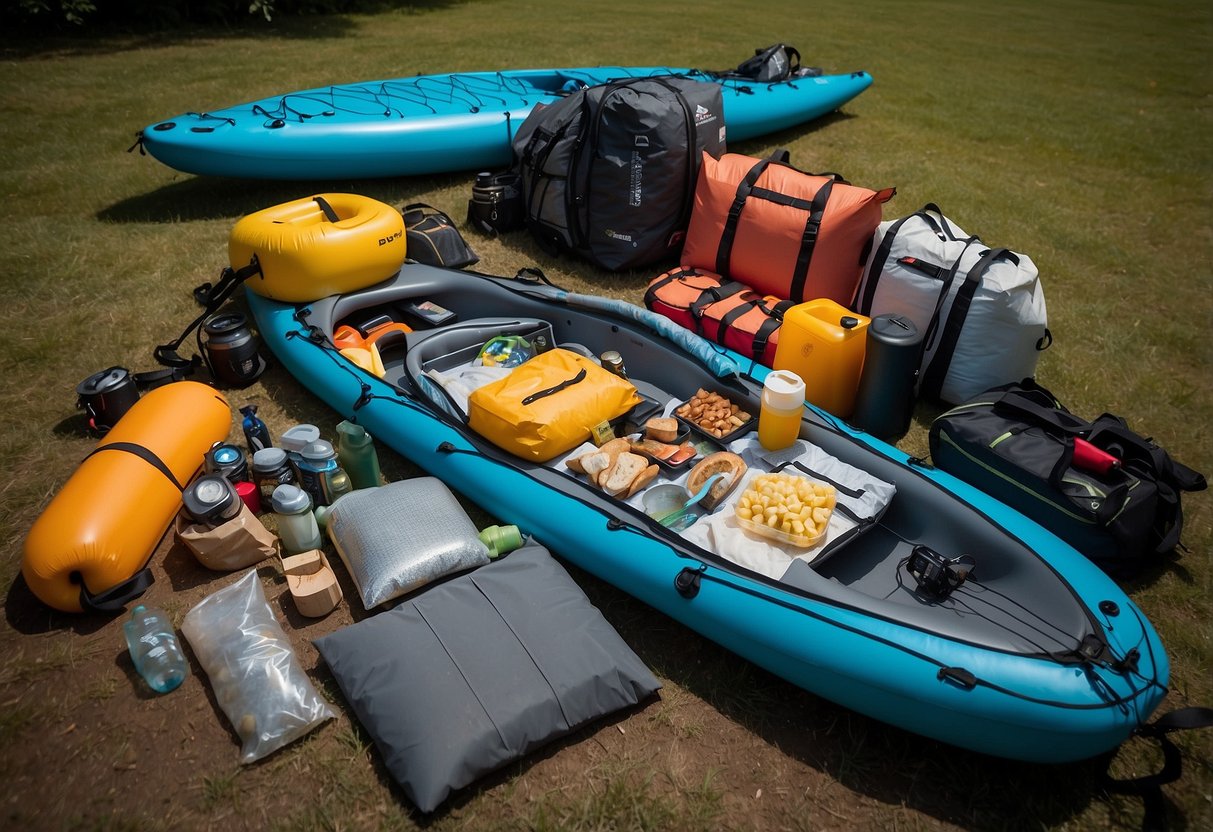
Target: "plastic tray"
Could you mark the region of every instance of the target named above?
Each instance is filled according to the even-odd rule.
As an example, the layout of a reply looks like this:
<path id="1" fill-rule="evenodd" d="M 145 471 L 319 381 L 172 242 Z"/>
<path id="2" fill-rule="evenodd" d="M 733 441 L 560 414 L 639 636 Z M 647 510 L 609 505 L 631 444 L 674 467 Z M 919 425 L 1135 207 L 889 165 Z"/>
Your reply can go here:
<path id="1" fill-rule="evenodd" d="M 697 436 L 719 444 L 723 444 L 732 441 L 736 438 L 754 429 L 757 425 L 757 417 L 751 413 L 749 419 L 742 425 L 737 427 L 733 430 L 718 437 L 686 418 L 677 415 L 676 410 L 691 401 L 687 399 L 679 402 L 675 409 L 674 415 L 683 426 Z"/>
<path id="2" fill-rule="evenodd" d="M 734 504 L 734 515 L 739 525 L 746 530 L 779 542 L 800 548 L 812 548 L 823 541 L 828 530 L 829 521 L 832 516 L 836 503 L 836 493 L 832 487 L 826 486 L 829 490 L 828 500 L 825 506 L 828 513 L 819 533 L 812 535 L 799 535 L 783 531 L 755 521 L 746 519 L 736 514 L 736 509 L 741 500 Z M 755 490 L 751 484 L 741 496 Z"/>

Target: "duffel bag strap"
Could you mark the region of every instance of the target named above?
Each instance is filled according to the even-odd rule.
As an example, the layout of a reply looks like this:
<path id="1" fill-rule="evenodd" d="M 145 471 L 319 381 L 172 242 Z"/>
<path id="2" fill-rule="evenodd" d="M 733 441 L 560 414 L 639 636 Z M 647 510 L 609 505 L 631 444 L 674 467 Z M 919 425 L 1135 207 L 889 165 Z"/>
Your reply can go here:
<path id="1" fill-rule="evenodd" d="M 714 339 L 719 345 L 726 346 L 726 338 L 736 321 L 755 308 L 764 314 L 764 319 L 753 335 L 751 341 L 751 357 L 761 360 L 771 338 L 781 325 L 784 312 L 793 305 L 791 301 L 784 301 L 769 307 L 766 299 L 738 283 L 730 283 L 728 287 L 741 286 L 744 291 L 740 297 L 741 302 L 721 317 Z M 700 334 L 709 337 L 701 323 L 698 317 Z"/>
<path id="2" fill-rule="evenodd" d="M 1130 463 L 1133 456 L 1150 462 L 1159 478 L 1165 480 L 1179 490 L 1189 492 L 1204 490 L 1208 485 L 1204 475 L 1172 458 L 1167 451 L 1148 439 L 1142 437 L 1127 426 L 1123 418 L 1106 413 L 1093 421 L 1089 441 L 1121 458 L 1123 462 Z M 1125 453 L 1125 448 L 1133 448 L 1134 454 Z"/>
<path id="3" fill-rule="evenodd" d="M 929 366 L 924 369 L 921 391 L 932 398 L 939 398 L 952 359 L 973 299 L 986 273 L 998 260 L 1007 260 L 1018 266 L 1018 257 L 1005 247 L 987 250 L 969 271 L 954 300 L 942 332 L 940 344 Z"/>
<path id="4" fill-rule="evenodd" d="M 832 179 L 826 181 L 814 196 L 802 235 L 801 243 L 790 287 L 790 297 L 801 301 L 810 300 L 804 296 L 809 269 L 816 245 L 817 238 L 826 206 L 830 197 L 834 183 Z"/>
<path id="5" fill-rule="evenodd" d="M 715 272 L 723 276 L 728 276 L 732 250 L 741 214 L 758 178 L 776 158 L 780 150 L 770 156 L 761 160 L 751 167 L 736 189 L 734 200 L 729 209 L 718 247 Z M 783 158 L 788 158 L 788 151 L 782 150 Z"/>
<path id="6" fill-rule="evenodd" d="M 698 297 L 688 305 L 688 309 L 695 324 L 696 332 L 704 337 L 708 337 L 703 324 L 703 319 L 707 308 L 725 299 L 750 291 L 748 286 L 735 281 L 716 286 L 703 289 Z M 722 345 L 724 344 L 724 333 L 727 327 L 722 320 L 716 340 Z M 745 309 L 744 304 L 738 308 Z"/>
<path id="7" fill-rule="evenodd" d="M 760 195 L 765 199 L 807 210 L 807 216 L 789 290 L 792 299 L 802 301 L 809 270 L 823 216 L 835 182 L 846 182 L 837 174 L 805 174 L 826 177 L 826 181 L 818 190 L 810 202 L 763 189 Z M 731 254 L 742 212 L 747 201 L 757 190 L 755 184 L 764 171 L 773 163 L 797 170 L 788 163 L 788 152 L 784 150 L 777 152 L 755 164 L 746 175 L 738 186 L 734 200 L 730 207 L 717 252 L 716 273 L 728 276 L 731 259 Z"/>
<path id="8" fill-rule="evenodd" d="M 1008 418 L 1013 418 L 1052 429 L 1068 436 L 1084 435 L 1091 428 L 1091 423 L 1063 409 L 1059 409 L 1048 404 L 1042 404 L 1029 394 L 1022 392 L 1007 392 L 994 402 L 993 408 L 995 412 Z"/>

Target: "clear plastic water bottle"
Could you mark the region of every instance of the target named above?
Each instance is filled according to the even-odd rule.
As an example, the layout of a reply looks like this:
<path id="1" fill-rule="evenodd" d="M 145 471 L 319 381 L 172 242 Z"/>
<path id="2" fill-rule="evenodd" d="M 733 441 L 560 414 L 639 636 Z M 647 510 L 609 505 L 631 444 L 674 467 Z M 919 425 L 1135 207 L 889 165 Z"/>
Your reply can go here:
<path id="1" fill-rule="evenodd" d="M 125 639 L 135 667 L 151 688 L 158 693 L 167 693 L 178 687 L 188 675 L 188 664 L 179 645 L 174 629 L 163 611 L 139 605 L 132 610 L 130 618 L 124 625 Z"/>

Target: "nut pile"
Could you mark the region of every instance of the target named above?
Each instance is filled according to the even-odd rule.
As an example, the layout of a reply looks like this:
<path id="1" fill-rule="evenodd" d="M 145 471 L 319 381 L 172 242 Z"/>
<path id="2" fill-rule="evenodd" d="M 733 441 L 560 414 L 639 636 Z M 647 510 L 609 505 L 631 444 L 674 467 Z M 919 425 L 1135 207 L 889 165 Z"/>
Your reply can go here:
<path id="1" fill-rule="evenodd" d="M 710 392 L 700 388 L 694 396 L 675 410 L 676 415 L 695 425 L 703 431 L 717 438 L 727 435 L 748 423 L 752 416 L 726 397 L 716 392 Z"/>

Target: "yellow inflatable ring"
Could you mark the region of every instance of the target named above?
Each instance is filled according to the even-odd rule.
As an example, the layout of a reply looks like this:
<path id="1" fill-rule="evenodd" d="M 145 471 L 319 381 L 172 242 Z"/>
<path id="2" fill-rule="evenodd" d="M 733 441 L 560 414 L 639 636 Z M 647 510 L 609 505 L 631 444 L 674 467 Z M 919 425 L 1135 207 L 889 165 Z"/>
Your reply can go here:
<path id="1" fill-rule="evenodd" d="M 27 584 L 36 596 L 51 607 L 68 612 L 120 609 L 130 598 L 142 592 L 151 576 L 144 568 L 182 505 L 182 489 L 200 468 L 211 445 L 228 437 L 232 419 L 229 403 L 215 390 L 198 382 L 181 381 L 152 390 L 135 403 L 77 469 L 37 519 L 24 542 L 22 572 Z"/>
<path id="2" fill-rule="evenodd" d="M 371 286 L 391 277 L 401 268 L 407 251 L 402 213 L 382 202 L 354 194 L 330 193 L 292 201 L 245 216 L 234 225 L 229 238 L 229 261 L 238 273 L 256 257 L 261 271 L 248 279 L 245 285 L 256 294 L 283 302 L 302 303 Z"/>

